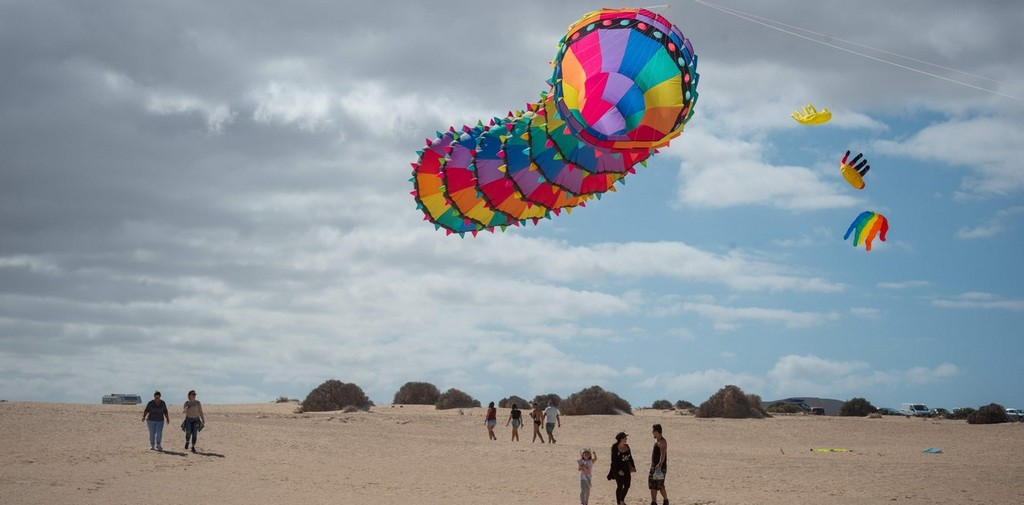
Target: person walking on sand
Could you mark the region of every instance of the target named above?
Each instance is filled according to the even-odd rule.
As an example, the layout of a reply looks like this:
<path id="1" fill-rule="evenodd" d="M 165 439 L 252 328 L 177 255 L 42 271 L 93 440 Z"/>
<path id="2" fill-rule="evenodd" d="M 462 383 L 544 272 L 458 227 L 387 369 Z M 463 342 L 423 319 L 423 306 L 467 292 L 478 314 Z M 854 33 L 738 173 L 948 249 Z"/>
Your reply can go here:
<path id="1" fill-rule="evenodd" d="M 628 434 L 621 432 L 615 436 L 617 442 L 611 446 L 611 455 L 610 468 L 606 479 L 616 481 L 616 505 L 625 505 L 625 499 L 628 493 L 631 483 L 631 473 L 636 472 L 635 464 L 633 460 L 628 442 Z"/>
<path id="2" fill-rule="evenodd" d="M 548 407 L 544 410 L 543 417 L 548 437 L 548 443 L 556 443 L 553 433 L 557 422 L 557 425 L 560 429 L 560 415 L 559 410 L 552 402 L 548 402 Z"/>
<path id="3" fill-rule="evenodd" d="M 580 501 L 581 505 L 589 505 L 589 498 L 592 485 L 592 469 L 597 459 L 595 454 L 588 448 L 584 448 L 581 452 L 581 456 L 578 462 L 578 469 L 580 473 Z"/>
<path id="4" fill-rule="evenodd" d="M 650 473 L 648 479 L 648 484 L 651 494 L 651 505 L 657 505 L 656 499 L 659 490 L 662 496 L 664 505 L 669 505 L 669 501 L 665 487 L 665 480 L 667 469 L 667 442 L 662 433 L 662 427 L 659 423 L 652 426 L 652 432 L 655 442 L 652 453 L 652 460 Z"/>
<path id="5" fill-rule="evenodd" d="M 518 407 L 516 403 L 513 403 L 511 407 L 511 411 L 506 424 L 507 427 L 511 422 L 512 430 L 512 441 L 519 441 L 519 429 L 522 425 L 522 412 Z"/>
<path id="6" fill-rule="evenodd" d="M 193 389 L 188 392 L 188 398 L 183 406 L 183 411 L 185 418 L 182 424 L 182 428 L 185 432 L 185 449 L 189 449 L 189 442 L 191 438 L 191 452 L 196 453 L 195 445 L 198 433 L 206 424 L 205 418 L 200 401 L 196 400 L 196 393 Z"/>
<path id="7" fill-rule="evenodd" d="M 144 409 L 143 418 L 148 427 L 151 450 L 155 450 L 162 451 L 162 434 L 165 420 L 170 424 L 169 411 L 166 404 L 161 398 L 161 393 L 155 390 L 153 400 L 149 401 Z"/>
<path id="8" fill-rule="evenodd" d="M 534 427 L 532 443 L 539 437 L 543 443 L 547 442 L 541 432 L 541 427 L 543 415 L 543 411 L 535 401 L 532 405 L 533 409 L 530 416 L 532 418 Z"/>
<path id="9" fill-rule="evenodd" d="M 493 401 L 489 403 L 485 419 L 485 424 L 488 432 L 489 440 L 498 440 L 493 430 L 496 424 L 497 420 L 497 412 Z"/>

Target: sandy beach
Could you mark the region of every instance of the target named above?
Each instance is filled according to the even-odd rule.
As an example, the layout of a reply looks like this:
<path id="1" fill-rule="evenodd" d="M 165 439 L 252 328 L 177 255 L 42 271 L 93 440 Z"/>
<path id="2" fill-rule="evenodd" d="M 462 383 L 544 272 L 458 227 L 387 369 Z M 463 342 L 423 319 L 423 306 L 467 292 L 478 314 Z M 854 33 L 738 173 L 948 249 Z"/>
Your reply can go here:
<path id="1" fill-rule="evenodd" d="M 1024 423 L 969 425 L 962 421 L 915 419 L 895 416 L 878 419 L 811 416 L 784 416 L 761 420 L 698 419 L 674 412 L 644 410 L 633 416 L 563 416 L 557 444 L 531 443 L 528 430 L 519 442 L 510 442 L 511 429 L 504 426 L 509 410 L 499 408 L 498 441 L 488 441 L 484 425 L 484 408 L 440 411 L 424 406 L 375 406 L 370 412 L 294 414 L 295 404 L 204 405 L 209 425 L 201 432 L 196 455 L 184 450 L 179 413 L 164 430 L 164 452 L 150 451 L 146 426 L 141 420 L 142 406 L 123 406 L 8 402 L 0 403 L 0 493 L 4 504 L 249 504 L 253 503 L 364 504 L 578 503 L 578 475 L 575 462 L 582 447 L 592 447 L 598 455 L 591 505 L 614 504 L 614 484 L 604 479 L 614 433 L 626 431 L 640 467 L 626 502 L 638 505 L 650 503 L 645 474 L 652 446 L 650 424 L 662 423 L 669 445 L 668 493 L 673 504 L 782 504 L 805 503 L 868 504 L 1002 504 L 1024 502 Z M 819 452 L 812 449 L 849 449 L 849 452 Z M 932 447 L 942 449 L 941 455 L 921 452 Z"/>

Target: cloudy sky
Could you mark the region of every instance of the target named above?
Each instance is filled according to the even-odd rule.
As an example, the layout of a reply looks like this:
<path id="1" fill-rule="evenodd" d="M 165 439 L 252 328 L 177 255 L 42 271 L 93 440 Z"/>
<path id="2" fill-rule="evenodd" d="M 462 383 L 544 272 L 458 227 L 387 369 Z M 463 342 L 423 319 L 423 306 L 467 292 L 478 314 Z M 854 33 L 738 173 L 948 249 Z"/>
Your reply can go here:
<path id="1" fill-rule="evenodd" d="M 949 408 L 995 403 L 1023 408 L 1024 248 L 1024 36 L 1024 12 L 1015 1 L 722 1 L 720 5 L 771 20 L 786 33 L 690 0 L 655 9 L 683 30 L 699 55 L 700 99 L 686 132 L 612 195 L 538 225 L 464 239 L 433 230 L 411 198 L 410 163 L 433 132 L 507 113 L 544 92 L 557 42 L 569 24 L 604 2 L 337 2 L 201 2 L 0 0 L 0 399 L 95 403 L 105 393 L 162 391 L 170 400 L 195 387 L 206 402 L 264 402 L 283 396 L 302 398 L 326 378 L 356 383 L 377 403 L 388 403 L 399 386 L 413 380 L 465 390 L 482 401 L 554 392 L 565 396 L 596 383 L 641 407 L 657 399 L 702 401 L 728 383 L 771 400 L 790 396 L 865 397 L 878 407 L 913 401 Z M 842 239 L 848 225 L 865 209 L 889 217 L 889 240 L 868 252 Z M 872 167 L 864 190 L 855 191 L 839 176 L 838 161 L 847 149 L 865 153 Z M 809 103 L 832 110 L 835 119 L 821 127 L 800 126 L 788 114 Z"/>

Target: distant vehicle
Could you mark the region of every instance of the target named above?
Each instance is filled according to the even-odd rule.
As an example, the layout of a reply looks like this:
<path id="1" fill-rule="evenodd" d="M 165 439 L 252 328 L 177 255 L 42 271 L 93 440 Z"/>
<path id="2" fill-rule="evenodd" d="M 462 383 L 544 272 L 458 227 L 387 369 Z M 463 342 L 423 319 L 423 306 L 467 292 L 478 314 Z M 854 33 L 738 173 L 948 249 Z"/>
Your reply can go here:
<path id="1" fill-rule="evenodd" d="M 903 415 L 922 417 L 931 417 L 932 415 L 931 411 L 925 404 L 917 403 L 903 403 L 899 412 Z"/>
<path id="2" fill-rule="evenodd" d="M 102 401 L 103 404 L 128 405 L 134 405 L 141 404 L 142 400 L 140 396 L 135 394 L 125 394 L 114 393 L 103 396 Z"/>
<path id="3" fill-rule="evenodd" d="M 1024 421 L 1024 410 L 1021 409 L 1011 408 L 1006 409 L 1006 413 L 1008 417 L 1012 421 Z"/>
<path id="4" fill-rule="evenodd" d="M 947 409 L 943 408 L 932 408 L 931 411 L 932 416 L 948 416 L 951 414 L 950 413 Z"/>
<path id="5" fill-rule="evenodd" d="M 810 413 L 814 415 L 825 415 L 825 409 L 822 407 L 811 407 L 810 409 Z"/>
<path id="6" fill-rule="evenodd" d="M 898 410 L 891 408 L 884 407 L 878 409 L 878 413 L 882 415 L 900 415 L 900 412 Z"/>

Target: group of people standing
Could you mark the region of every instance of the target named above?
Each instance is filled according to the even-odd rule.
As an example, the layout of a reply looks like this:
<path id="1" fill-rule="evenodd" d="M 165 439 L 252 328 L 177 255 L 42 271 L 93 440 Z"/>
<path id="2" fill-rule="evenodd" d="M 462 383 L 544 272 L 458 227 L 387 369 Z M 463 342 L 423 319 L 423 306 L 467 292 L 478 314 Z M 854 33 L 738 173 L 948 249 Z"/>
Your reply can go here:
<path id="1" fill-rule="evenodd" d="M 611 446 L 610 463 L 607 479 L 616 481 L 616 505 L 625 505 L 625 498 L 631 486 L 631 474 L 637 471 L 628 441 L 628 435 L 622 431 L 615 436 L 616 442 Z M 664 505 L 669 505 L 665 483 L 667 468 L 668 445 L 661 424 L 653 424 L 652 435 L 655 440 L 648 479 L 648 487 L 651 493 L 651 505 L 657 505 L 657 494 L 661 494 Z M 533 420 L 534 426 L 533 443 L 539 437 L 544 444 L 545 439 L 540 430 L 542 423 L 548 436 L 547 443 L 556 443 L 553 433 L 556 426 L 560 428 L 560 411 L 550 401 L 544 410 L 534 401 L 530 415 Z M 580 476 L 580 505 L 588 505 L 592 482 L 593 467 L 598 457 L 588 448 L 584 448 L 577 463 Z M 513 402 L 506 426 L 512 425 L 512 441 L 519 441 L 518 429 L 523 425 L 522 413 L 517 404 Z M 490 402 L 485 415 L 485 423 L 490 440 L 497 440 L 494 430 L 497 420 L 497 411 L 494 402 Z"/>
<path id="2" fill-rule="evenodd" d="M 170 423 L 169 409 L 167 405 L 161 398 L 161 392 L 155 391 L 153 400 L 148 402 L 143 413 L 142 419 L 148 424 L 151 450 L 162 451 L 162 434 L 165 420 Z M 196 453 L 195 445 L 199 431 L 203 429 L 206 423 L 201 403 L 196 397 L 196 392 L 192 389 L 188 394 L 187 398 L 182 407 L 182 411 L 185 416 L 181 426 L 185 434 L 185 450 L 189 449 L 191 444 L 191 452 Z"/>
<path id="3" fill-rule="evenodd" d="M 636 472 L 636 466 L 628 442 L 628 434 L 621 432 L 615 436 L 616 442 L 611 448 L 611 461 L 607 479 L 616 481 L 616 505 L 624 505 L 626 496 L 631 486 L 631 474 Z M 651 493 L 651 505 L 655 505 L 659 491 L 663 499 L 663 505 L 669 505 L 669 501 L 665 487 L 665 479 L 667 471 L 667 442 L 663 435 L 663 430 L 661 424 L 653 424 L 652 432 L 655 442 L 652 452 L 651 465 L 648 477 L 648 487 Z M 581 461 L 581 504 L 586 505 L 589 497 L 590 483 L 589 473 L 585 479 Z M 590 450 L 584 449 L 584 456 Z"/>
<path id="4" fill-rule="evenodd" d="M 547 408 L 542 409 L 537 402 L 532 402 L 532 410 L 529 415 L 533 421 L 534 428 L 532 443 L 539 437 L 542 443 L 557 443 L 553 434 L 556 426 L 560 428 L 560 411 L 552 402 L 548 403 Z M 519 430 L 523 423 L 522 412 L 516 403 L 512 403 L 510 413 L 505 426 L 512 426 L 512 441 L 519 441 Z M 498 440 L 493 430 L 497 422 L 497 411 L 494 402 L 490 402 L 485 415 L 485 424 L 490 440 Z M 545 425 L 545 430 L 548 436 L 546 441 L 541 431 L 541 425 Z"/>

